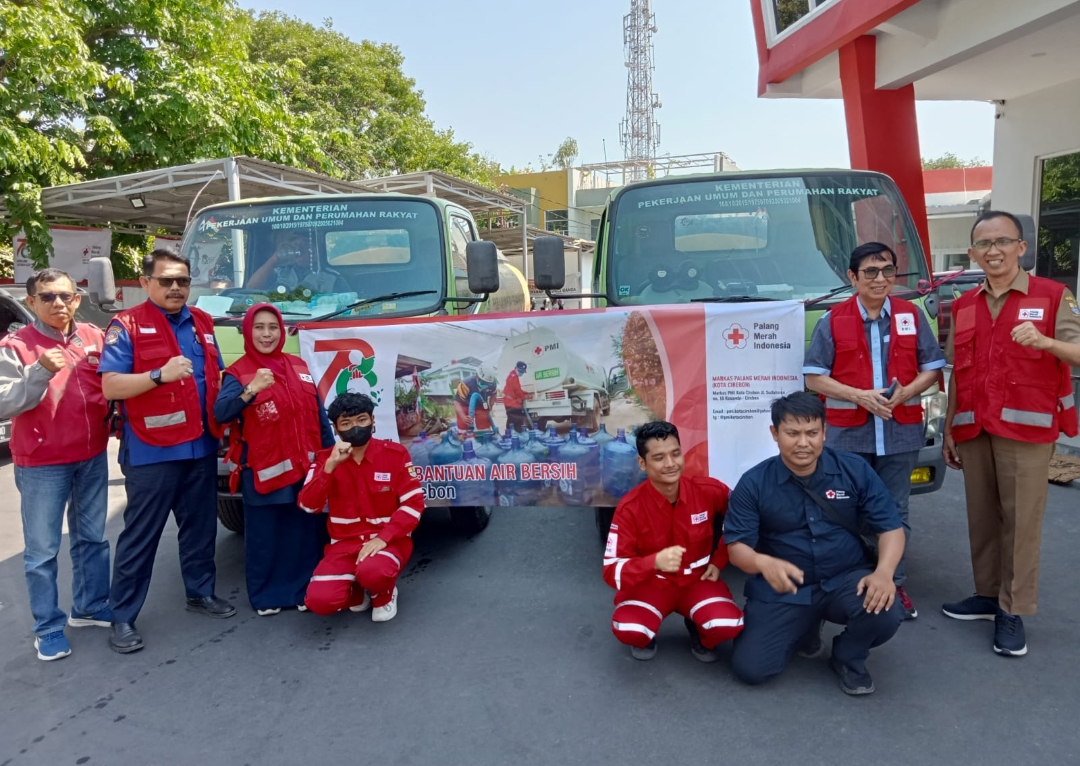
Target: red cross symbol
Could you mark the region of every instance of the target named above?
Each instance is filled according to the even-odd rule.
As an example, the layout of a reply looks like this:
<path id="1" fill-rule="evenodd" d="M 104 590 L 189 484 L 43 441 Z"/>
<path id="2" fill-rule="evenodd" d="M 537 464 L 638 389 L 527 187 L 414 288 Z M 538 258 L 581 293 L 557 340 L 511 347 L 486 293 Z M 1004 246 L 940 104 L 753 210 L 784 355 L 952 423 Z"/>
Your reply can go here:
<path id="1" fill-rule="evenodd" d="M 831 499 L 835 499 L 836 495 L 835 491 L 833 490 L 827 490 L 825 494 L 826 498 Z"/>
<path id="2" fill-rule="evenodd" d="M 534 350 L 534 355 L 540 355 L 542 352 L 542 348 L 538 345 Z"/>
<path id="3" fill-rule="evenodd" d="M 734 349 L 740 349 L 745 347 L 748 336 L 744 328 L 736 324 L 728 328 L 723 337 L 727 340 L 728 347 Z"/>
<path id="4" fill-rule="evenodd" d="M 905 318 L 901 320 L 903 325 L 906 327 L 910 324 L 910 320 L 909 319 L 905 317 Z"/>

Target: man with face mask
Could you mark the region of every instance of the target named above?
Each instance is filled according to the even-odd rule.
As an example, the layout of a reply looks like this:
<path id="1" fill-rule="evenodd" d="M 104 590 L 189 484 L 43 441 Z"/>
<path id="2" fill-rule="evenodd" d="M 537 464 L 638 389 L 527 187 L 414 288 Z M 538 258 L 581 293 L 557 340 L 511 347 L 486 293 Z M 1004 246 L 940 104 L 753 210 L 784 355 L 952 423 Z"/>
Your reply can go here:
<path id="1" fill-rule="evenodd" d="M 308 586 L 305 604 L 313 613 L 328 615 L 345 608 L 360 612 L 371 608 L 373 622 L 386 622 L 396 617 L 398 592 L 396 581 L 412 552 L 411 532 L 417 527 L 424 509 L 424 492 L 414 474 L 409 452 L 395 441 L 374 439 L 374 402 L 364 394 L 346 393 L 336 397 L 327 410 L 340 442 L 318 453 L 297 502 L 307 513 L 318 513 L 329 506 L 328 531 L 331 538 Z"/>

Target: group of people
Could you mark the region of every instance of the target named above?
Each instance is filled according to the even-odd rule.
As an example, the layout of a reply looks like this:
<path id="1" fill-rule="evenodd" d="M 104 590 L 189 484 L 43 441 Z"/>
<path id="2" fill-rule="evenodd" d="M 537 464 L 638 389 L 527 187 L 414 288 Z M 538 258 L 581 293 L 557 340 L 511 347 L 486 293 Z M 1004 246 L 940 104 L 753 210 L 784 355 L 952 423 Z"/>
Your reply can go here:
<path id="1" fill-rule="evenodd" d="M 374 439 L 374 402 L 365 395 L 347 393 L 325 410 L 309 370 L 300 357 L 282 352 L 287 337 L 280 312 L 269 303 L 251 306 L 242 323 L 245 354 L 226 369 L 209 314 L 187 304 L 191 281 L 189 262 L 172 250 L 158 249 L 143 258 L 141 282 L 147 301 L 118 314 L 105 331 L 74 319 L 81 298 L 69 275 L 52 267 L 35 273 L 27 282 L 28 303 L 38 319 L 0 342 L 0 414 L 13 419 L 12 453 L 24 527 L 24 561 L 38 658 L 50 662 L 72 653 L 64 627 L 108 626 L 110 647 L 120 654 L 138 651 L 145 644 L 135 624 L 147 596 L 159 541 L 171 513 L 175 518 L 187 610 L 214 618 L 232 618 L 237 608 L 215 594 L 219 444 L 228 430 L 232 491 L 240 487 L 244 501 L 246 576 L 251 607 L 265 617 L 293 607 L 327 615 L 341 609 L 370 610 L 376 623 L 394 618 L 397 608 L 396 579 L 411 552 L 410 534 L 423 512 L 423 490 L 412 474 L 409 454 L 399 443 Z M 110 572 L 110 548 L 105 536 L 108 475 L 106 450 L 112 429 L 120 429 L 119 461 L 128 498 Z M 69 614 L 58 607 L 57 562 L 66 510 L 70 535 L 74 607 Z"/>
<path id="2" fill-rule="evenodd" d="M 866 663 L 870 649 L 888 641 L 918 611 L 906 591 L 904 553 L 911 531 L 907 513 L 911 471 L 924 438 L 921 396 L 952 362 L 943 450 L 948 465 L 964 469 L 975 595 L 942 607 L 957 620 L 994 620 L 993 651 L 1013 657 L 1027 652 L 1022 618 L 1036 611 L 1041 518 L 1046 503 L 1049 460 L 1059 433 L 1078 433 L 1069 366 L 1080 363 L 1080 307 L 1065 287 L 1019 270 L 1025 246 L 1017 218 L 990 210 L 976 220 L 969 254 L 987 273 L 984 285 L 954 301 L 952 331 L 944 355 L 921 308 L 891 294 L 898 268 L 896 254 L 883 243 L 866 243 L 852 252 L 847 275 L 856 294 L 827 313 L 814 329 L 803 367 L 808 389 L 773 403 L 770 430 L 780 452 L 746 472 L 732 491 L 714 478 L 686 476 L 677 429 L 664 421 L 637 430 L 637 454 L 648 479 L 624 497 L 615 512 L 604 555 L 603 579 L 617 591 L 611 629 L 639 660 L 654 657 L 659 626 L 672 611 L 683 615 L 695 658 L 714 662 L 716 645 L 733 638 L 733 672 L 747 683 L 761 683 L 781 672 L 794 656 L 821 653 L 823 621 L 847 625 L 831 644 L 831 664 L 849 695 L 875 691 Z M 210 316 L 186 303 L 191 279 L 187 260 L 167 249 L 146 255 L 141 280 L 148 301 L 118 314 L 106 331 L 74 320 L 80 297 L 67 273 L 54 269 L 39 270 L 27 283 L 28 302 L 38 320 L 0 342 L 0 416 L 14 418 L 12 449 L 23 517 L 26 573 L 38 658 L 51 661 L 71 654 L 64 627 L 109 626 L 111 648 L 124 654 L 144 647 L 135 623 L 147 595 L 158 543 L 170 513 L 175 515 L 187 610 L 216 618 L 231 618 L 237 609 L 215 594 L 217 459 L 220 437 L 229 429 L 230 486 L 244 497 L 247 595 L 260 616 L 295 607 L 321 613 L 371 610 L 375 623 L 397 615 L 397 579 L 412 553 L 411 533 L 422 516 L 425 499 L 406 450 L 395 441 L 375 439 L 374 403 L 366 396 L 346 392 L 325 409 L 304 361 L 284 351 L 286 332 L 280 312 L 268 303 L 251 306 L 242 322 L 245 354 L 225 370 Z M 111 568 L 105 532 L 110 424 L 119 421 L 127 505 Z M 65 510 L 70 531 L 74 609 L 67 614 L 57 606 L 57 562 Z M 478 426 L 489 374 L 457 397 L 458 418 Z M 741 609 L 719 575 L 729 562 L 749 575 Z M 509 383 L 508 417 L 526 417 L 524 398 Z"/>
<path id="3" fill-rule="evenodd" d="M 1060 432 L 1074 437 L 1079 429 L 1069 366 L 1080 365 L 1080 309 L 1074 296 L 1061 283 L 1029 275 L 1018 266 L 1026 248 L 1020 221 L 1008 212 L 986 211 L 973 224 L 969 255 L 986 273 L 985 283 L 954 301 L 952 329 L 943 355 L 920 307 L 891 295 L 898 266 L 895 253 L 883 243 L 867 243 L 853 250 L 847 275 L 856 294 L 826 313 L 814 329 L 803 367 L 808 389 L 773 402 L 770 429 L 780 453 L 745 472 L 732 492 L 717 480 L 682 476 L 683 459 L 675 426 L 659 421 L 637 431 L 637 450 L 648 479 L 625 496 L 615 512 L 605 551 L 604 578 L 616 591 L 612 630 L 638 660 L 652 659 L 661 622 L 673 611 L 683 615 L 695 658 L 712 662 L 718 643 L 733 638 L 731 661 L 735 675 L 747 683 L 759 684 L 780 673 L 796 654 L 811 657 L 821 652 L 824 620 L 847 626 L 832 642 L 830 662 L 845 693 L 864 696 L 876 688 L 865 664 L 871 649 L 891 639 L 902 622 L 919 614 L 905 589 L 904 553 L 911 533 L 908 510 L 911 474 L 924 439 L 921 394 L 938 380 L 947 360 L 953 364 L 942 448 L 946 465 L 963 470 L 975 594 L 941 607 L 950 619 L 994 621 L 992 651 L 1005 657 L 1028 653 L 1022 616 L 1036 613 L 1041 523 L 1047 497 L 1049 462 Z M 718 574 L 726 562 L 749 574 L 740 611 Z"/>

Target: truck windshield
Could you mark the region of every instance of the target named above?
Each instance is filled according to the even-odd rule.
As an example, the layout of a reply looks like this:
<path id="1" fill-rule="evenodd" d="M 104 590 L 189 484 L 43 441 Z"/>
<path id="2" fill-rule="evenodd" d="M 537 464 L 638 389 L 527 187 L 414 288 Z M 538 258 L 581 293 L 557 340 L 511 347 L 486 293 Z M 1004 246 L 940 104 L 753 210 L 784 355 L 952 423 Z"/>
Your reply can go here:
<path id="1" fill-rule="evenodd" d="M 413 315 L 434 311 L 443 295 L 445 285 L 442 232 L 436 208 L 425 200 L 352 197 L 322 197 L 265 201 L 213 207 L 201 212 L 188 228 L 181 250 L 191 263 L 192 285 L 190 302 L 218 317 L 238 316 L 254 303 L 271 302 L 293 321 L 337 312 L 361 300 L 404 292 L 410 295 L 361 306 L 343 316 Z"/>
<path id="2" fill-rule="evenodd" d="M 804 300 L 820 296 L 847 284 L 848 255 L 858 245 L 872 240 L 886 243 L 897 253 L 897 288 L 914 288 L 929 272 L 911 217 L 894 183 L 878 174 L 812 173 L 749 178 L 745 174 L 629 186 L 611 203 L 610 241 L 607 245 L 607 292 L 614 304 L 678 303 L 697 299 L 750 297 Z M 837 299 L 848 297 L 842 290 Z"/>

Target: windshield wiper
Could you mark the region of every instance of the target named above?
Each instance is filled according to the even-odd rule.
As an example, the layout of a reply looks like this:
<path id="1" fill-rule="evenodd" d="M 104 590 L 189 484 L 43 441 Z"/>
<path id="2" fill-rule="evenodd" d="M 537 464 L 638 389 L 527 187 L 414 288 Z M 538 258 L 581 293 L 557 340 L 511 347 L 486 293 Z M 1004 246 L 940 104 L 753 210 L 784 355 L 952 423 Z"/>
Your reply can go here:
<path id="1" fill-rule="evenodd" d="M 840 293 L 855 289 L 851 283 L 837 287 L 825 294 L 805 301 L 804 306 L 809 306 L 828 299 L 831 298 Z"/>
<path id="2" fill-rule="evenodd" d="M 720 303 L 735 303 L 758 302 L 775 301 L 779 299 L 754 295 L 736 295 L 734 296 L 719 296 L 691 299 L 691 302 Z"/>
<path id="3" fill-rule="evenodd" d="M 349 312 L 357 308 L 382 301 L 391 300 L 410 297 L 414 297 L 437 293 L 433 290 L 397 292 L 357 301 L 338 311 L 328 314 L 315 317 L 311 320 L 312 322 L 321 321 L 325 321 Z"/>

